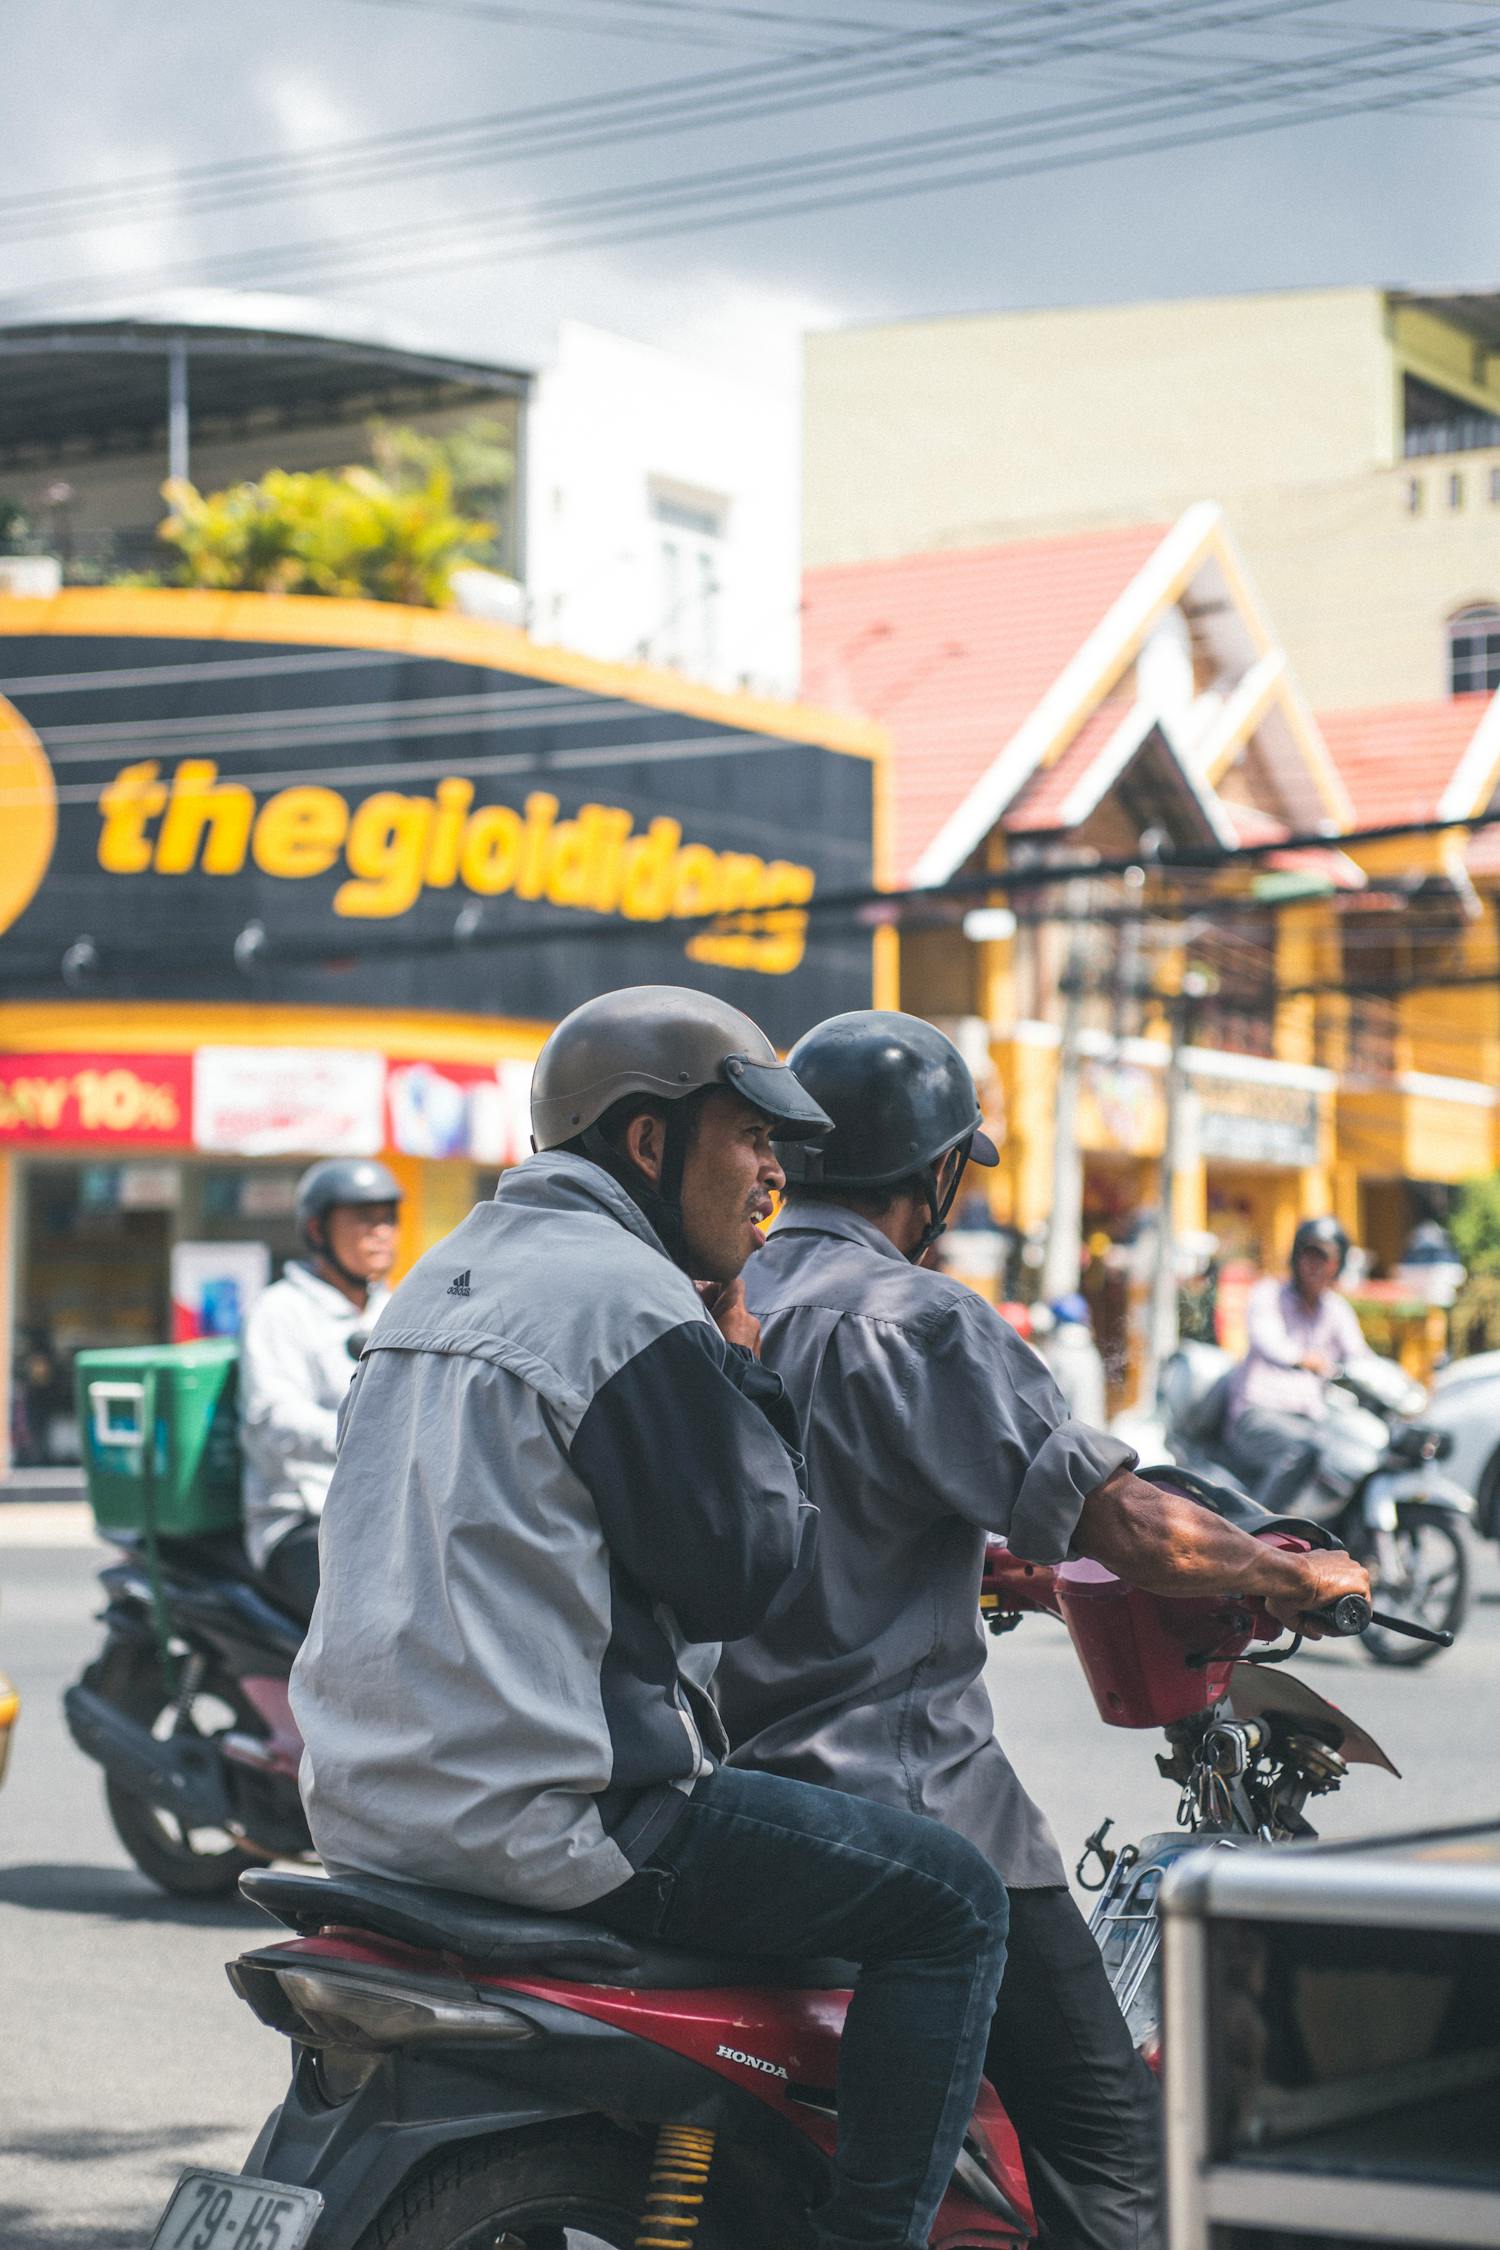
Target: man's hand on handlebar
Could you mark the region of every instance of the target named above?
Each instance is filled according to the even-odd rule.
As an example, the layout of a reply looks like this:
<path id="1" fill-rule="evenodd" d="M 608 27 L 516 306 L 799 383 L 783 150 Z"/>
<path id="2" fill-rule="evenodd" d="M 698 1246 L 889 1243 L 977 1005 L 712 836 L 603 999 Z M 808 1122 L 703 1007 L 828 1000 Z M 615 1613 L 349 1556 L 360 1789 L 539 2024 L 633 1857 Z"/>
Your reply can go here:
<path id="1" fill-rule="evenodd" d="M 1329 1628 L 1319 1621 L 1315 1613 L 1332 1606 L 1344 1595 L 1361 1596 L 1367 1604 L 1372 1594 L 1367 1572 L 1352 1556 L 1341 1550 L 1316 1550 L 1298 1555 L 1266 1547 L 1266 1557 L 1282 1568 L 1276 1574 L 1281 1583 L 1263 1591 L 1261 1597 L 1266 1610 L 1282 1625 L 1311 1639 L 1324 1637 Z"/>
<path id="2" fill-rule="evenodd" d="M 1326 1628 L 1308 1615 L 1351 1593 L 1369 1599 L 1369 1580 L 1363 1568 L 1340 1550 L 1296 1554 L 1242 1531 L 1189 1498 L 1147 1483 L 1129 1471 L 1120 1471 L 1087 1496 L 1074 1533 L 1073 1551 L 1096 1560 L 1125 1581 L 1161 1595 L 1236 1594 L 1261 1600 L 1270 1614 L 1290 1629 L 1320 1638 Z"/>

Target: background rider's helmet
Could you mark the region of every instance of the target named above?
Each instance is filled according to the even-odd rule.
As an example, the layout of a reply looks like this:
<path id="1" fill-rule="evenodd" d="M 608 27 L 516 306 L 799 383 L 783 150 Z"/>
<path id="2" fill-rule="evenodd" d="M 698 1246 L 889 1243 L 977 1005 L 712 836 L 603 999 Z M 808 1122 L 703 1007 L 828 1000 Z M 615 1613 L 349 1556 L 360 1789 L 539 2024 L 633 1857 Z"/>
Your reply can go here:
<path id="1" fill-rule="evenodd" d="M 778 1146 L 790 1190 L 799 1185 L 876 1189 L 914 1178 L 925 1183 L 932 1219 L 922 1249 L 942 1232 L 962 1175 L 962 1164 L 941 1203 L 936 1195 L 935 1166 L 952 1150 L 961 1149 L 966 1160 L 992 1167 L 998 1163 L 997 1149 L 983 1130 L 974 1078 L 958 1047 L 932 1024 L 903 1012 L 867 1010 L 833 1016 L 806 1033 L 789 1055 L 791 1068 L 834 1124 L 825 1143 Z"/>
<path id="2" fill-rule="evenodd" d="M 642 1208 L 674 1260 L 683 1263 L 679 1194 L 688 1141 L 682 1102 L 715 1088 L 735 1092 L 774 1121 L 779 1143 L 795 1144 L 828 1131 L 830 1120 L 753 1020 L 725 1002 L 689 988 L 644 984 L 604 994 L 579 1006 L 557 1026 L 538 1057 L 531 1090 L 532 1143 L 538 1152 L 565 1148 L 584 1155 L 610 1173 Z M 610 1139 L 604 1125 L 609 1113 L 633 1097 L 666 1105 L 668 1123 L 662 1177 L 653 1187 Z"/>
<path id="3" fill-rule="evenodd" d="M 399 1207 L 404 1191 L 387 1166 L 370 1158 L 335 1158 L 316 1162 L 306 1170 L 296 1186 L 295 1218 L 303 1243 L 319 1257 L 330 1257 L 323 1222 L 334 1207 L 394 1203 Z"/>
<path id="4" fill-rule="evenodd" d="M 1335 1276 L 1342 1271 L 1350 1249 L 1349 1237 L 1338 1220 L 1332 1216 L 1304 1219 L 1296 1229 L 1291 1250 L 1291 1264 L 1294 1272 L 1299 1257 L 1308 1249 L 1318 1249 L 1332 1254 L 1335 1260 Z"/>

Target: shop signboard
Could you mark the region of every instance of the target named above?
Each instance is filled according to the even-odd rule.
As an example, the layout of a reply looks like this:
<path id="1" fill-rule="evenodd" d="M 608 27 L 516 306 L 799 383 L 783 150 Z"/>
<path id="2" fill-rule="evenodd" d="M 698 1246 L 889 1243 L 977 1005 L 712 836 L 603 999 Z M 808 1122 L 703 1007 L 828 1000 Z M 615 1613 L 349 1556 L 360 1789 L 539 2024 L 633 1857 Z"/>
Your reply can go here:
<path id="1" fill-rule="evenodd" d="M 809 916 L 816 899 L 870 885 L 875 768 L 849 723 L 846 749 L 796 735 L 796 718 L 682 688 L 667 709 L 632 674 L 567 662 L 568 678 L 538 676 L 544 660 L 518 639 L 482 638 L 471 625 L 391 611 L 388 645 L 339 646 L 332 603 L 327 643 L 276 637 L 316 629 L 316 607 L 242 596 L 208 611 L 198 596 L 158 593 L 58 597 L 44 634 L 0 620 L 0 794 L 26 833 L 0 880 L 0 984 L 12 995 L 231 1000 L 481 1014 L 549 1024 L 590 994 L 631 982 L 675 981 L 710 989 L 749 1011 L 784 1045 L 818 1017 L 871 1000 L 872 932 L 849 915 Z M 234 638 L 197 637 L 232 609 Z M 367 604 L 359 628 L 374 637 L 386 620 Z"/>
<path id="2" fill-rule="evenodd" d="M 385 1057 L 375 1052 L 301 1048 L 203 1047 L 193 1057 L 194 1131 L 197 1148 L 209 1152 L 261 1157 L 311 1152 L 327 1156 L 370 1156 L 382 1148 Z"/>
<path id="3" fill-rule="evenodd" d="M 1078 1143 L 1087 1151 L 1142 1156 L 1159 1154 L 1162 1146 L 1165 1110 L 1161 1073 L 1138 1064 L 1090 1056 L 1080 1066 Z"/>
<path id="4" fill-rule="evenodd" d="M 107 1052 L 89 1053 L 0 1053 L 0 1145 L 75 1142 L 119 1146 L 187 1147 L 191 1141 L 192 1057 Z"/>
<path id="5" fill-rule="evenodd" d="M 1268 1080 L 1194 1073 L 1192 1082 L 1199 1106 L 1198 1143 L 1205 1160 L 1304 1169 L 1320 1161 L 1320 1119 L 1318 1094 L 1313 1090 Z"/>
<path id="6" fill-rule="evenodd" d="M 497 1169 L 518 1162 L 530 1152 L 529 1100 L 532 1064 L 508 1059 L 492 1066 L 392 1060 L 386 1078 L 387 1145 L 403 1154 L 430 1159 L 465 1159 Z"/>

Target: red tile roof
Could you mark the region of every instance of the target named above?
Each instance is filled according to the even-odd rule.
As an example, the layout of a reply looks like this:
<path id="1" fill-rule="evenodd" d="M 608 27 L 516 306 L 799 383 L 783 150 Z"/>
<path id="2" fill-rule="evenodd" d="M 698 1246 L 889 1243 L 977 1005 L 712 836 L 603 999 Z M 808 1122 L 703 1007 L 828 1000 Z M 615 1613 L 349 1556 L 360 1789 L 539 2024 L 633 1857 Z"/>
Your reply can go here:
<path id="1" fill-rule="evenodd" d="M 804 691 L 809 701 L 859 710 L 888 728 L 895 742 L 892 873 L 902 880 L 1164 538 L 1168 527 L 1155 524 L 814 570 L 804 577 Z"/>
<path id="2" fill-rule="evenodd" d="M 1057 831 L 1067 798 L 1114 735 L 1132 707 L 1129 695 L 1106 698 L 1086 719 L 1076 735 L 1051 766 L 1039 771 L 1014 799 L 1004 819 L 1007 830 L 1020 833 Z"/>
<path id="3" fill-rule="evenodd" d="M 1483 716 L 1489 698 L 1479 694 L 1438 702 L 1318 714 L 1318 724 L 1352 801 L 1356 826 L 1368 827 L 1437 818 L 1439 802 Z"/>

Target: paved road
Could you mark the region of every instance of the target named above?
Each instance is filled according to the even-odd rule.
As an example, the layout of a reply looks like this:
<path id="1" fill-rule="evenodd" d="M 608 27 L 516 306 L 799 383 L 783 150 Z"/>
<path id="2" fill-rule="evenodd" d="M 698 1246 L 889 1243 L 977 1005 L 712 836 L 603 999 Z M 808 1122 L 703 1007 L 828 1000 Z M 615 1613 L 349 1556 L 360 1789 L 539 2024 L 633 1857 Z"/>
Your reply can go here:
<path id="1" fill-rule="evenodd" d="M 3 2106 L 0 2110 L 0 2244 L 18 2250 L 137 2250 L 182 2162 L 236 2167 L 283 2084 L 286 2051 L 230 1994 L 221 1964 L 236 1949 L 270 1935 L 269 1924 L 236 1904 L 186 1907 L 160 1898 L 130 1867 L 106 1822 L 96 1773 L 70 1746 L 57 1700 L 94 1645 L 92 1574 L 98 1555 L 78 1540 L 61 1547 L 41 1511 L 0 1508 L 0 1657 L 26 1698 L 9 1780 L 0 1796 L 0 1990 L 4 1994 Z M 1497 1813 L 1492 1720 L 1500 1677 L 1500 1568 L 1490 1547 L 1481 1562 L 1483 1600 L 1460 1647 L 1417 1675 L 1380 1672 L 1352 1649 L 1308 1651 L 1297 1667 L 1310 1684 L 1348 1707 L 1383 1741 L 1408 1779 L 1360 1770 L 1322 1813 L 1325 1833 L 1351 1835 Z M 1100 1727 L 1060 1626 L 1035 1618 L 994 1648 L 990 1673 L 1003 1733 L 1032 1790 L 1048 1808 L 1070 1864 L 1101 1813 L 1113 1814 L 1122 1837 L 1170 1825 L 1174 1794 L 1152 1767 L 1154 1739 Z"/>

